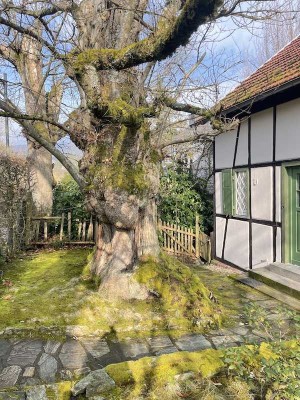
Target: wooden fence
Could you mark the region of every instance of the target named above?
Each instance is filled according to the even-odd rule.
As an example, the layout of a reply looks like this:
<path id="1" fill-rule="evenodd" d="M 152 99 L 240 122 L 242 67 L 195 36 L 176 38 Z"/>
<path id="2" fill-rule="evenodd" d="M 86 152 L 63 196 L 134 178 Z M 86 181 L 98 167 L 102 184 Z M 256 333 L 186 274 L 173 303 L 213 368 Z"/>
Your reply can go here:
<path id="1" fill-rule="evenodd" d="M 34 217 L 31 222 L 32 230 L 30 243 L 34 245 L 42 245 L 55 242 L 62 242 L 68 244 L 75 244 L 79 245 L 90 244 L 94 244 L 99 227 L 95 217 L 92 216 L 88 219 L 81 220 L 72 218 L 72 212 L 64 213 L 60 216 L 54 216 Z M 158 220 L 158 229 L 160 233 L 161 243 L 161 247 L 166 251 L 181 256 L 185 255 L 196 258 L 201 258 L 208 262 L 211 262 L 211 241 L 209 236 L 202 232 L 199 227 L 199 219 L 197 215 L 195 227 L 187 228 Z"/>
<path id="2" fill-rule="evenodd" d="M 211 259 L 211 241 L 209 236 L 202 232 L 199 227 L 199 218 L 197 215 L 195 227 L 188 228 L 165 222 L 159 220 L 158 225 L 163 249 L 168 252 L 172 253 L 175 255 L 185 255 L 196 258 L 201 258 L 210 263 Z"/>
<path id="3" fill-rule="evenodd" d="M 88 219 L 81 220 L 72 218 L 72 212 L 64 213 L 60 216 L 50 216 L 36 217 L 32 218 L 32 227 L 31 244 L 37 245 L 52 242 L 61 242 L 73 244 L 94 244 L 97 233 L 98 225 L 96 219 L 92 216 Z"/>

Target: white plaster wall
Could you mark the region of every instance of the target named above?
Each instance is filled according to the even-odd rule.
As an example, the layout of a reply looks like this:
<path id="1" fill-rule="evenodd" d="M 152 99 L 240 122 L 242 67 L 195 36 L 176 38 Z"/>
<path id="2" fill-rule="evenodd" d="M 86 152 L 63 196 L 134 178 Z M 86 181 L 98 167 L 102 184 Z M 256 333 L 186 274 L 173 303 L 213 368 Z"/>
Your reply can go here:
<path id="1" fill-rule="evenodd" d="M 216 213 L 220 214 L 223 212 L 222 199 L 222 174 L 221 172 L 217 172 L 216 174 L 215 172 L 215 201 Z"/>
<path id="2" fill-rule="evenodd" d="M 228 224 L 226 240 L 225 246 L 224 259 L 244 269 L 249 269 L 249 223 L 246 221 L 241 221 L 237 220 L 229 219 Z"/>
<path id="3" fill-rule="evenodd" d="M 251 118 L 251 163 L 258 163 L 272 161 L 273 157 L 273 107 L 263 111 L 252 115 Z"/>
<path id="4" fill-rule="evenodd" d="M 281 191 L 281 167 L 277 165 L 275 174 L 276 176 L 276 216 L 276 220 L 277 222 L 281 222 L 281 208 L 282 204 Z"/>
<path id="5" fill-rule="evenodd" d="M 276 245 L 276 262 L 282 262 L 282 256 L 281 252 L 282 246 L 281 240 L 282 240 L 281 228 L 277 228 Z"/>
<path id="6" fill-rule="evenodd" d="M 238 166 L 248 164 L 248 120 L 245 120 L 241 122 L 238 144 L 236 158 L 236 166 Z"/>
<path id="7" fill-rule="evenodd" d="M 216 156 L 215 163 L 215 168 L 220 169 L 232 168 L 233 164 L 234 152 L 236 139 L 236 135 L 237 131 L 233 130 L 219 135 L 215 138 L 215 152 Z"/>
<path id="8" fill-rule="evenodd" d="M 224 238 L 225 224 L 226 221 L 225 218 L 221 218 L 217 217 L 216 220 L 216 256 L 220 258 L 222 257 L 223 239 Z"/>
<path id="9" fill-rule="evenodd" d="M 300 98 L 292 101 L 282 104 L 277 107 L 276 147 L 276 160 L 287 160 L 289 159 L 300 158 Z"/>
<path id="10" fill-rule="evenodd" d="M 253 268 L 258 267 L 260 263 L 266 262 L 271 263 L 273 260 L 273 227 L 259 224 L 252 223 L 252 260 Z"/>
<path id="11" fill-rule="evenodd" d="M 273 217 L 272 205 L 273 201 L 273 188 L 272 167 L 261 167 L 257 168 L 251 168 L 251 182 L 252 210 L 252 219 L 258 219 L 272 221 Z"/>

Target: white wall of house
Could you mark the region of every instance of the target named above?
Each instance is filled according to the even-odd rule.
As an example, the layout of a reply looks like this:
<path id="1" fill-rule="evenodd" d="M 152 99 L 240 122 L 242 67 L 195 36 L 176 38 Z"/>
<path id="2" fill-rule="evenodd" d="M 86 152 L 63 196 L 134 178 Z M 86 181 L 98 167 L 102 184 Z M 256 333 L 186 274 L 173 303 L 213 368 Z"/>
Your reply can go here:
<path id="1" fill-rule="evenodd" d="M 275 174 L 276 176 L 276 220 L 277 222 L 281 222 L 282 218 L 281 217 L 282 201 L 281 190 L 281 173 L 282 175 L 281 167 L 277 165 Z"/>
<path id="2" fill-rule="evenodd" d="M 256 168 L 251 168 L 251 180 L 250 184 L 251 188 L 252 204 L 252 218 L 261 220 L 272 221 L 273 217 L 272 200 L 273 202 L 273 171 L 272 167 L 260 167 Z"/>
<path id="3" fill-rule="evenodd" d="M 251 190 L 252 232 L 252 267 L 254 268 L 263 262 L 273 262 L 274 230 L 276 234 L 276 261 L 281 262 L 282 236 L 282 227 L 273 228 L 273 190 L 275 190 L 275 218 L 277 223 L 281 223 L 282 202 L 281 181 L 282 167 L 279 165 L 275 167 L 275 189 L 273 187 L 273 178 L 274 168 L 271 164 L 273 159 L 273 151 L 274 119 L 273 108 L 268 109 L 251 115 L 251 152 L 250 156 L 251 166 L 251 178 L 249 182 L 249 190 Z M 222 170 L 233 167 L 234 154 L 236 143 L 237 130 L 218 135 L 215 140 L 215 168 L 218 170 L 215 175 L 215 210 L 218 215 L 216 219 L 216 256 L 222 259 L 222 250 L 224 245 L 224 260 L 234 264 L 244 269 L 249 268 L 249 222 L 229 217 L 225 245 L 224 237 L 226 218 L 221 216 L 223 212 L 222 189 Z M 275 160 L 284 162 L 300 158 L 300 99 L 298 99 L 276 106 L 276 145 Z M 235 164 L 234 168 L 247 167 L 248 163 L 248 120 L 246 119 L 241 123 Z"/>
<path id="4" fill-rule="evenodd" d="M 268 162 L 272 161 L 273 155 L 273 109 L 271 108 L 255 114 L 251 116 L 251 163 L 259 163 Z"/>
<path id="5" fill-rule="evenodd" d="M 300 154 L 300 99 L 296 99 L 277 106 L 277 113 L 276 146 L 276 160 L 287 160 L 297 158 L 299 158 Z"/>
<path id="6" fill-rule="evenodd" d="M 236 130 L 234 130 L 218 135 L 215 139 L 215 165 L 216 169 L 221 169 L 232 168 L 234 153 L 236 138 Z"/>
<path id="7" fill-rule="evenodd" d="M 281 253 L 282 245 L 282 229 L 278 227 L 277 229 L 276 244 L 276 262 L 281 262 L 282 260 L 282 251 Z"/>
<path id="8" fill-rule="evenodd" d="M 273 227 L 254 223 L 252 225 L 252 263 L 254 268 L 260 264 L 266 262 L 271 263 L 273 260 Z"/>
<path id="9" fill-rule="evenodd" d="M 236 166 L 239 166 L 244 165 L 248 163 L 248 122 L 249 121 L 245 120 L 241 122 L 240 129 L 239 138 L 236 157 Z"/>
<path id="10" fill-rule="evenodd" d="M 225 218 L 216 217 L 216 230 L 215 234 L 216 244 L 215 242 L 216 250 L 216 256 L 220 258 L 222 257 L 223 242 L 224 240 L 225 225 L 226 221 Z"/>
<path id="11" fill-rule="evenodd" d="M 224 251 L 224 259 L 234 264 L 239 266 L 243 266 L 245 269 L 249 267 L 249 225 L 247 221 L 242 221 L 230 219 L 229 218 L 228 223 L 226 237 Z M 220 218 L 216 217 L 216 253 L 217 257 L 221 258 L 222 256 L 223 245 L 224 241 L 225 227 L 226 222 L 225 218 Z"/>

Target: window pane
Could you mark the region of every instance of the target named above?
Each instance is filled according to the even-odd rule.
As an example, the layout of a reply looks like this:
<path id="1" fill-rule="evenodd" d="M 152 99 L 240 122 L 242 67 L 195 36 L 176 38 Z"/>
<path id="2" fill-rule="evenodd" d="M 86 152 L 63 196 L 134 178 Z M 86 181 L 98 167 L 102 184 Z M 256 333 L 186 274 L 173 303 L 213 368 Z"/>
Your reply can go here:
<path id="1" fill-rule="evenodd" d="M 247 172 L 245 171 L 237 171 L 236 174 L 236 215 L 243 216 L 247 216 L 248 212 L 248 199 L 247 176 Z"/>

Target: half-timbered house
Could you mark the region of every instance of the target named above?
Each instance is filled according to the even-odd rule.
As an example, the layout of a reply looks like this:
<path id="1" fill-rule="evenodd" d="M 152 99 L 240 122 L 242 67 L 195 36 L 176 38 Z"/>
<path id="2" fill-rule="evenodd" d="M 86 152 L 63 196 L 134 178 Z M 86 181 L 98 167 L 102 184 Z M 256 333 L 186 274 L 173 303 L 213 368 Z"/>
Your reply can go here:
<path id="1" fill-rule="evenodd" d="M 215 253 L 218 260 L 245 270 L 268 266 L 270 271 L 282 263 L 300 266 L 300 35 L 287 45 L 251 75 L 223 99 L 223 116 L 229 119 L 236 118 L 240 121 L 236 129 L 219 135 L 215 138 L 214 149 L 215 195 Z M 286 264 L 286 271 L 294 269 Z"/>

